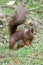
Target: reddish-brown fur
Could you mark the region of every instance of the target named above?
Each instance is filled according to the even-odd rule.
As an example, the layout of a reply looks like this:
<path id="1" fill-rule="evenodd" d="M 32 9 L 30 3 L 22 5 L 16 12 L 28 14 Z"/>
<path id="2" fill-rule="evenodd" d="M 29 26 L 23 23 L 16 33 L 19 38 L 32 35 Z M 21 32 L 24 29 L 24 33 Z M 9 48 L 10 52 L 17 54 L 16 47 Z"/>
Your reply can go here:
<path id="1" fill-rule="evenodd" d="M 11 35 L 10 39 L 9 48 L 12 49 L 16 43 L 17 42 L 20 40 L 23 40 L 23 43 L 25 44 L 21 45 L 23 44 L 19 45 L 18 43 L 18 48 L 20 48 L 24 46 L 25 45 L 29 46 L 29 44 L 30 46 L 34 38 L 33 29 L 28 29 L 30 30 L 24 29 L 24 30 L 20 30 L 15 32 L 15 33 Z"/>

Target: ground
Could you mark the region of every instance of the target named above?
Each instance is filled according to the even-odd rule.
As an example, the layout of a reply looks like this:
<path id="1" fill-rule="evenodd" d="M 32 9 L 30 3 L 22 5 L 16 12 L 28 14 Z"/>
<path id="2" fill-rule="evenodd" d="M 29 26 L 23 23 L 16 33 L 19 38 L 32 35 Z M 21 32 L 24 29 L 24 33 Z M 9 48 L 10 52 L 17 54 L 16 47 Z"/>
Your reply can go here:
<path id="1" fill-rule="evenodd" d="M 35 35 L 34 41 L 32 42 L 32 46 L 26 47 L 26 46 L 18 50 L 13 50 L 15 49 L 11 50 L 8 48 L 9 43 L 4 43 L 6 44 L 0 43 L 0 65 L 43 65 L 43 31 L 40 29 Z"/>
<path id="2" fill-rule="evenodd" d="M 37 33 L 35 34 L 35 37 L 32 43 L 32 46 L 26 47 L 27 46 L 23 47 L 24 48 L 18 49 L 18 50 L 10 50 L 8 46 L 9 46 L 9 42 L 6 43 L 6 42 L 3 44 L 2 41 L 0 40 L 0 65 L 43 65 L 43 30 L 40 29 L 38 28 L 37 31 L 35 33 Z M 27 0 L 22 0 L 22 1 L 26 1 L 27 3 L 25 4 L 25 6 L 28 10 L 33 10 L 28 12 L 28 17 L 32 17 L 38 20 L 40 20 L 41 22 L 43 22 L 43 6 L 40 6 L 43 5 L 43 0 L 29 0 L 29 2 L 27 2 Z M 11 12 L 14 12 L 14 10 L 8 7 L 8 8 L 2 8 L 0 9 L 0 12 L 2 12 L 8 14 L 8 15 L 13 14 Z M 8 1 L 11 1 L 11 0 L 3 0 L 4 1 L 0 0 L 0 5 L 5 5 Z M 3 31 L 0 26 L 0 39 L 2 37 Z M 4 31 L 5 33 L 4 33 L 7 36 L 8 34 L 7 33 L 8 32 L 7 29 Z M 20 4 L 20 3 L 18 3 L 18 1 L 17 0 L 14 0 L 17 1 L 17 3 L 14 4 L 15 5 L 16 4 L 18 6 L 17 3 Z M 20 0 L 19 0 L 20 1 Z M 22 26 L 23 27 L 23 26 Z M 6 27 L 5 27 L 6 28 Z M 1 32 L 2 31 L 2 32 Z M 4 37 L 5 37 L 5 36 Z"/>

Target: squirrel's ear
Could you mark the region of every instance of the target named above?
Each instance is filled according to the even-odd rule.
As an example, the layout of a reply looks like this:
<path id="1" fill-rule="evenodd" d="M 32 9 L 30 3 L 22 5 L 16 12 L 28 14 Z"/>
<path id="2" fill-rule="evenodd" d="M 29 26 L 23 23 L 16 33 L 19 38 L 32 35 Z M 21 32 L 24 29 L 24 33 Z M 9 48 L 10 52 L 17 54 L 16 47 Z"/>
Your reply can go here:
<path id="1" fill-rule="evenodd" d="M 28 33 L 33 33 L 34 32 L 33 28 L 30 28 L 28 31 Z"/>
<path id="2" fill-rule="evenodd" d="M 31 30 L 32 34 L 34 31 L 32 27 Z"/>
<path id="3" fill-rule="evenodd" d="M 31 31 L 31 29 L 29 29 L 27 33 L 29 34 Z"/>

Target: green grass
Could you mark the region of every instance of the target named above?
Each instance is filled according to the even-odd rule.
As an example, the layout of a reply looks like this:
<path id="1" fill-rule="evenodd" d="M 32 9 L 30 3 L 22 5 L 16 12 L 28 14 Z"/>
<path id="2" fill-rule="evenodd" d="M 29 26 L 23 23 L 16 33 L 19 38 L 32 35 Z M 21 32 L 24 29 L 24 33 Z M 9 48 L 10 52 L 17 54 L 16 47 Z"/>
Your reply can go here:
<path id="1" fill-rule="evenodd" d="M 8 0 L 2 0 L 4 1 L 0 0 L 0 5 L 2 5 L 8 2 L 10 1 Z"/>
<path id="2" fill-rule="evenodd" d="M 0 42 L 0 65 L 43 65 L 43 30 L 39 29 L 38 30 L 38 31 L 35 36 L 33 43 L 32 41 L 32 46 L 27 47 L 27 46 L 24 47 L 18 50 L 13 50 L 15 49 L 11 50 L 9 48 L 9 43 L 2 44 L 4 43 Z M 30 11 L 28 15 L 28 16 L 35 17 L 37 19 L 39 19 L 43 21 L 43 12 L 40 11 L 43 11 L 43 7 L 42 7 L 38 9 L 37 9 L 31 12 L 34 12 L 30 14 Z M 38 0 L 34 0 L 35 2 L 31 4 L 27 3 L 26 6 L 27 10 L 28 9 L 34 8 L 41 5 L 40 1 Z M 12 13 L 13 11 L 14 13 L 14 10 L 10 8 L 2 8 L 4 9 L 0 9 L 0 11 L 4 12 L 8 14 Z M 4 0 L 2 1 L 0 0 L 0 5 L 5 5 L 5 2 L 8 2 L 10 0 Z M 0 37 L 4 37 L 1 33 L 0 36 Z M 2 31 L 1 27 L 0 30 L 1 31 Z M 7 30 L 6 32 L 8 32 Z M 31 1 L 32 1 L 33 0 L 31 0 Z M 14 3 L 14 5 L 15 5 L 15 4 Z M 39 13 L 38 14 L 38 12 L 39 12 Z"/>

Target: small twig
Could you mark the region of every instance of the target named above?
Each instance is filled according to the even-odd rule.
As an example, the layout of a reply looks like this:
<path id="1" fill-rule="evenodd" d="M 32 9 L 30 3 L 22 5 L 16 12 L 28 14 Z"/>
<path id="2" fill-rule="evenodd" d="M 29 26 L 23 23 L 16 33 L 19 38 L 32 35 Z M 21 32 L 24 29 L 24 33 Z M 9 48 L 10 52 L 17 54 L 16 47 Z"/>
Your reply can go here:
<path id="1" fill-rule="evenodd" d="M 0 5 L 0 8 L 10 8 L 15 9 L 15 6 L 4 5 Z"/>

